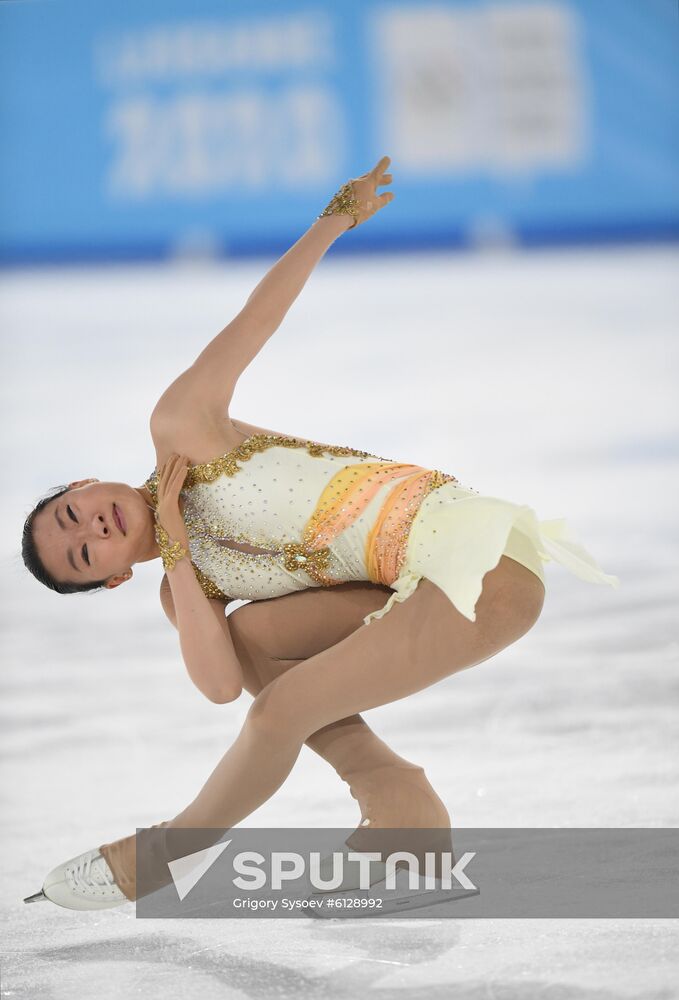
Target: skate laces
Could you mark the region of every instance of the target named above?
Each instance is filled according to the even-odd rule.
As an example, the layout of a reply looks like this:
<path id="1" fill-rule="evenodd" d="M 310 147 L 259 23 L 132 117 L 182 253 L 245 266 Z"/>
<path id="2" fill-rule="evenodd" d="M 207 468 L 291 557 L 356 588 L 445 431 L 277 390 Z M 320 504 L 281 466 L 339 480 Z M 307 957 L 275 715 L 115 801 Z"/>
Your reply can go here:
<path id="1" fill-rule="evenodd" d="M 76 885 L 83 885 L 88 888 L 115 886 L 116 884 L 112 874 L 104 858 L 95 849 L 81 856 L 72 870 L 73 879 Z"/>

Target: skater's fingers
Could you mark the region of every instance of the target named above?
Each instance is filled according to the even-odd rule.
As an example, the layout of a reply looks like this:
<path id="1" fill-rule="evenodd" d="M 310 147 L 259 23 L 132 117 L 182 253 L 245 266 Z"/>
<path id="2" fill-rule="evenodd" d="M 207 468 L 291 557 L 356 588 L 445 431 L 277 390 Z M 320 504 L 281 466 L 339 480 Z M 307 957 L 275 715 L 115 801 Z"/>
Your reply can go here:
<path id="1" fill-rule="evenodd" d="M 380 177 L 386 170 L 391 162 L 390 158 L 387 156 L 383 156 L 378 162 L 371 173 L 376 179 Z"/>
<path id="2" fill-rule="evenodd" d="M 187 456 L 180 455 L 174 452 L 163 465 L 159 476 L 166 481 L 179 474 L 183 469 L 184 475 L 189 465 L 189 460 Z"/>

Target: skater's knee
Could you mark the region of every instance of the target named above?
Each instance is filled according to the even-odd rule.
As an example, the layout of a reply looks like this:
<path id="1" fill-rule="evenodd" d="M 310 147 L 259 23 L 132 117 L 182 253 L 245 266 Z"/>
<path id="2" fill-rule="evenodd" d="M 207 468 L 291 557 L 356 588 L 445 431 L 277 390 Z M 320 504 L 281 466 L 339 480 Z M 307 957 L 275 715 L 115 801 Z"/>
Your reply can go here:
<path id="1" fill-rule="evenodd" d="M 282 682 L 283 678 L 277 678 L 260 691 L 251 704 L 248 714 L 248 724 L 270 738 L 278 736 L 286 739 L 292 737 L 306 738 L 304 714 L 299 705 L 291 701 L 286 687 Z"/>
<path id="2" fill-rule="evenodd" d="M 506 556 L 502 556 L 496 568 L 485 575 L 482 593 L 476 608 L 477 618 L 486 647 L 496 651 L 512 643 L 529 631 L 538 620 L 544 604 L 545 588 L 538 576 L 518 562 Z"/>

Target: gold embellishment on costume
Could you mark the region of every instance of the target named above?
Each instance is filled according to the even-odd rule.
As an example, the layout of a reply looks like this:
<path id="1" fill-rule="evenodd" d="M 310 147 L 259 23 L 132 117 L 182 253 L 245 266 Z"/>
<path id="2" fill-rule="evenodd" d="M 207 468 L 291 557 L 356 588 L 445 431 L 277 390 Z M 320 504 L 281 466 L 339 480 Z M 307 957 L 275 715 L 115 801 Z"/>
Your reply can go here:
<path id="1" fill-rule="evenodd" d="M 213 482 L 222 475 L 233 476 L 240 470 L 239 462 L 249 461 L 254 455 L 273 447 L 303 448 L 314 457 L 320 457 L 325 453 L 340 456 L 373 457 L 370 453 L 346 447 L 335 446 L 276 435 L 256 434 L 251 436 L 229 452 L 210 461 L 190 467 L 185 480 L 184 487 L 189 489 L 196 484 Z M 386 458 L 380 461 L 391 461 Z"/>
<path id="2" fill-rule="evenodd" d="M 192 568 L 202 590 L 207 598 L 221 600 L 227 603 L 232 599 L 224 594 L 218 586 L 208 577 L 191 561 Z M 145 486 L 149 489 L 154 505 L 157 503 L 157 479 L 153 480 L 156 473 L 146 481 Z M 156 521 L 156 528 L 160 527 L 167 538 L 167 532 Z M 158 542 L 158 533 L 156 533 L 156 539 Z"/>
<path id="3" fill-rule="evenodd" d="M 427 493 L 431 492 L 434 489 L 448 482 L 458 482 L 458 480 L 453 476 L 438 470 L 433 470 Z"/>
<path id="4" fill-rule="evenodd" d="M 354 228 L 358 224 L 360 211 L 360 204 L 356 199 L 351 181 L 347 181 L 338 191 L 333 197 L 326 208 L 320 213 L 319 218 L 336 214 L 348 214 L 352 216 L 354 221 L 350 228 Z"/>
<path id="5" fill-rule="evenodd" d="M 199 569 L 196 565 L 192 563 L 193 569 L 197 579 L 204 593 L 208 598 L 220 600 L 227 603 L 232 599 L 224 594 L 216 584 Z"/>
<path id="6" fill-rule="evenodd" d="M 332 585 L 343 581 L 333 581 L 326 584 L 327 577 L 325 572 L 327 569 L 330 557 L 330 551 L 328 546 L 311 551 L 306 545 L 297 543 L 286 543 L 283 547 L 284 566 L 289 571 L 294 572 L 302 569 L 315 580 L 326 585 Z"/>
<path id="7" fill-rule="evenodd" d="M 161 559 L 166 572 L 172 571 L 178 561 L 188 555 L 188 551 L 184 548 L 179 541 L 172 541 L 167 532 L 156 518 L 155 529 L 155 537 L 160 550 Z"/>
<path id="8" fill-rule="evenodd" d="M 335 446 L 312 441 L 304 441 L 291 437 L 266 434 L 254 434 L 247 438 L 232 450 L 207 462 L 198 464 L 189 468 L 182 489 L 189 489 L 198 483 L 211 483 L 223 475 L 234 476 L 240 469 L 238 462 L 248 461 L 255 455 L 273 447 L 304 448 L 312 457 L 322 457 L 325 452 L 338 457 L 351 456 L 362 458 L 372 457 L 389 464 L 392 460 L 379 457 L 367 452 L 347 447 Z M 153 502 L 157 504 L 157 469 L 152 474 L 144 484 L 153 498 Z"/>

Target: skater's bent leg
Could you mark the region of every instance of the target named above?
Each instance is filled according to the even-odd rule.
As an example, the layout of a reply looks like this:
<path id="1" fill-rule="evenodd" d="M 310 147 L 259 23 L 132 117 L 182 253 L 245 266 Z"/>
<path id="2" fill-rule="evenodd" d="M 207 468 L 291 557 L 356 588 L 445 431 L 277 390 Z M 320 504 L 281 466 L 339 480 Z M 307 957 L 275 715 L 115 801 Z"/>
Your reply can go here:
<path id="1" fill-rule="evenodd" d="M 515 561 L 503 556 L 495 569 L 486 574 L 482 593 L 476 605 L 476 622 L 471 622 L 457 611 L 442 591 L 424 578 L 406 602 L 395 604 L 386 616 L 361 627 L 335 645 L 303 661 L 265 687 L 254 700 L 240 734 L 209 777 L 197 798 L 168 825 L 178 827 L 230 827 L 240 822 L 263 803 L 282 785 L 298 756 L 304 741 L 315 731 L 337 720 L 405 697 L 488 658 L 520 637 L 533 625 L 540 612 L 544 591 L 536 576 Z"/>
<path id="2" fill-rule="evenodd" d="M 359 628 L 367 614 L 382 607 L 390 593 L 389 589 L 359 582 L 326 589 L 311 589 L 268 601 L 253 602 L 238 609 L 225 620 L 243 669 L 244 687 L 253 695 L 301 661 L 335 644 Z M 450 818 L 445 806 L 429 782 L 423 768 L 398 755 L 371 730 L 359 714 L 329 724 L 307 738 L 306 745 L 331 764 L 361 808 L 361 824 L 382 827 L 449 827 Z"/>
<path id="3" fill-rule="evenodd" d="M 406 602 L 395 604 L 387 615 L 360 628 L 330 648 L 299 663 L 265 687 L 254 700 L 238 738 L 222 758 L 193 802 L 165 826 L 169 828 L 231 828 L 266 801 L 284 783 L 307 737 L 332 722 L 399 699 L 423 689 L 452 674 L 487 659 L 525 633 L 538 619 L 545 591 L 536 576 L 515 561 L 503 556 L 495 569 L 486 574 L 481 595 L 476 606 L 476 622 L 471 622 L 458 612 L 441 590 L 424 578 Z M 135 889 L 119 881 L 120 888 L 128 895 Z"/>
<path id="4" fill-rule="evenodd" d="M 367 614 L 382 607 L 390 593 L 389 589 L 366 583 L 357 582 L 326 589 L 311 589 L 271 600 L 254 602 L 237 609 L 224 622 L 242 665 L 244 686 L 254 697 L 267 685 L 300 662 L 335 644 L 358 628 Z M 337 773 L 348 785 L 361 810 L 361 823 L 376 827 L 450 827 L 450 819 L 445 806 L 429 782 L 422 768 L 399 756 L 370 729 L 360 715 L 355 715 L 330 723 L 308 737 L 306 744 L 332 765 Z M 131 899 L 135 898 L 136 864 L 136 839 L 134 835 L 100 846 L 119 886 Z"/>

